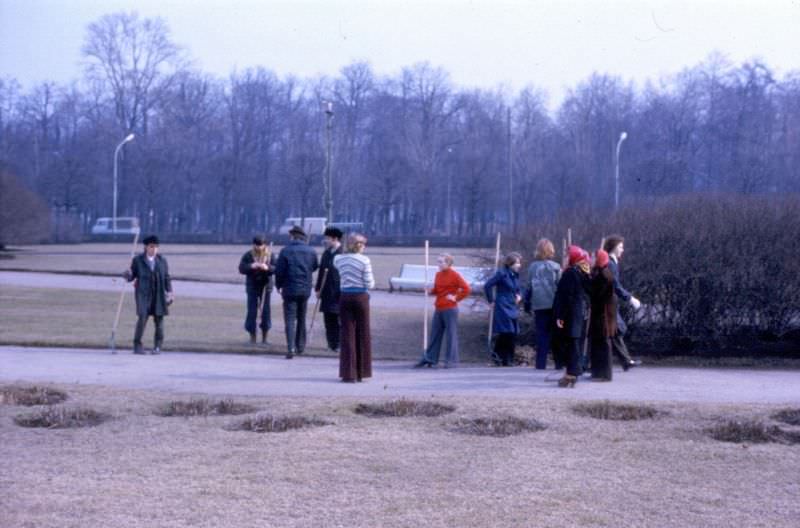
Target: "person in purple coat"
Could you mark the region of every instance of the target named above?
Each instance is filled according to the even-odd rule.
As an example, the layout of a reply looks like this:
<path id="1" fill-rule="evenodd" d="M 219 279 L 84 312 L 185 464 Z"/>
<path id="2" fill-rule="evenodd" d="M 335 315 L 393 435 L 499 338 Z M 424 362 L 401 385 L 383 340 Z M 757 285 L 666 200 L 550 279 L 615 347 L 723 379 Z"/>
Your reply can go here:
<path id="1" fill-rule="evenodd" d="M 519 310 L 518 306 L 522 300 L 521 291 L 519 284 L 519 273 L 522 263 L 522 258 L 519 253 L 513 252 L 505 257 L 503 265 L 484 285 L 484 292 L 493 311 L 493 318 L 492 331 L 495 336 L 494 353 L 502 366 L 513 366 L 516 341 L 516 337 L 519 333 Z"/>

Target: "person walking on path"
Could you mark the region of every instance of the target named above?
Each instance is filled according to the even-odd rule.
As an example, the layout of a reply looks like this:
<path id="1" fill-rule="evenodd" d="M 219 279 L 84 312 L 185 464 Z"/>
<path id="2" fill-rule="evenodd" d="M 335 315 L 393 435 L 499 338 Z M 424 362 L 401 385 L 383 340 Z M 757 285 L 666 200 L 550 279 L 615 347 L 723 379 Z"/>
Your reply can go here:
<path id="1" fill-rule="evenodd" d="M 587 322 L 589 315 L 589 298 L 588 294 L 590 266 L 588 254 L 578 246 L 570 246 L 568 252 L 568 267 L 563 273 L 557 287 L 553 308 L 556 321 L 557 332 L 566 356 L 567 367 L 565 375 L 559 380 L 559 387 L 573 387 L 583 370 L 582 366 L 583 344 L 586 338 Z"/>
<path id="2" fill-rule="evenodd" d="M 528 268 L 528 286 L 525 291 L 524 300 L 525 312 L 529 314 L 533 311 L 536 331 L 536 346 L 535 369 L 546 369 L 547 359 L 550 352 L 553 322 L 553 303 L 558 282 L 561 276 L 561 266 L 552 259 L 555 254 L 554 246 L 550 240 L 543 238 L 537 244 L 536 248 L 535 259 Z"/>
<path id="3" fill-rule="evenodd" d="M 275 269 L 275 283 L 283 299 L 283 311 L 287 345 L 287 359 L 292 359 L 295 354 L 303 354 L 306 342 L 306 318 L 308 298 L 310 297 L 313 281 L 313 273 L 318 269 L 318 261 L 316 253 L 305 241 L 306 235 L 303 229 L 297 225 L 290 229 L 289 234 L 291 239 L 288 245 L 282 249 L 278 257 Z"/>
<path id="4" fill-rule="evenodd" d="M 324 233 L 324 241 L 326 248 L 321 257 L 315 288 L 316 295 L 320 302 L 320 310 L 323 314 L 328 349 L 338 353 L 340 342 L 339 300 L 340 294 L 340 280 L 338 271 L 333 265 L 334 258 L 343 252 L 341 241 L 343 235 L 342 231 L 335 227 L 326 229 Z"/>
<path id="5" fill-rule="evenodd" d="M 484 292 L 493 312 L 492 332 L 496 335 L 494 349 L 497 356 L 501 362 L 502 366 L 514 366 L 516 338 L 519 332 L 519 311 L 518 306 L 522 299 L 519 284 L 519 271 L 521 267 L 522 258 L 519 253 L 513 252 L 505 257 L 503 267 L 496 272 L 484 285 Z"/>
<path id="6" fill-rule="evenodd" d="M 438 364 L 441 346 L 446 333 L 447 338 L 447 346 L 445 360 L 445 368 L 455 367 L 459 364 L 458 343 L 458 304 L 470 294 L 470 286 L 459 273 L 452 268 L 454 260 L 451 254 L 441 254 L 436 261 L 439 268 L 434 280 L 434 286 L 428 293 L 435 296 L 435 309 L 431 325 L 431 333 L 427 349 L 418 363 L 414 365 L 415 368 L 432 367 Z"/>
<path id="7" fill-rule="evenodd" d="M 617 334 L 617 300 L 614 288 L 614 276 L 608 267 L 609 261 L 609 254 L 601 249 L 597 252 L 595 264 L 592 270 L 590 293 L 591 308 L 590 312 L 589 339 L 591 362 L 591 373 L 593 381 L 612 381 L 611 348 L 611 339 Z"/>
<path id="8" fill-rule="evenodd" d="M 348 253 L 338 255 L 334 257 L 333 263 L 339 274 L 340 280 L 340 301 L 339 305 L 341 322 L 340 361 L 339 376 L 343 382 L 356 382 L 371 377 L 372 369 L 371 337 L 370 328 L 369 290 L 374 288 L 375 283 L 370 259 L 363 254 L 367 239 L 360 234 L 352 234 L 348 239 Z"/>
<path id="9" fill-rule="evenodd" d="M 632 359 L 624 339 L 624 335 L 627 330 L 627 326 L 619 311 L 619 302 L 626 302 L 630 304 L 634 310 L 638 310 L 641 304 L 639 300 L 623 287 L 620 280 L 620 275 L 619 262 L 625 250 L 624 245 L 624 238 L 619 235 L 612 235 L 606 238 L 603 249 L 608 253 L 610 258 L 608 266 L 614 277 L 614 288 L 618 301 L 617 316 L 616 314 L 618 330 L 616 334 L 611 340 L 613 352 L 619 359 L 625 372 L 632 367 L 641 365 L 641 361 Z"/>
<path id="10" fill-rule="evenodd" d="M 133 354 L 145 354 L 142 343 L 142 339 L 147 321 L 152 316 L 155 324 L 154 346 L 150 353 L 160 354 L 164 338 L 164 324 L 163 319 L 168 313 L 168 306 L 173 302 L 174 297 L 166 258 L 159 254 L 159 240 L 154 234 L 145 238 L 143 242 L 145 249 L 143 253 L 136 256 L 132 259 L 130 269 L 126 270 L 123 275 L 128 282 L 134 281 L 137 319 L 133 343 L 134 347 Z"/>
<path id="11" fill-rule="evenodd" d="M 241 256 L 238 269 L 239 273 L 246 276 L 247 311 L 244 326 L 249 335 L 251 344 L 256 344 L 256 327 L 259 310 L 261 310 L 261 316 L 258 325 L 261 330 L 262 343 L 267 344 L 268 332 L 271 328 L 271 321 L 270 298 L 273 287 L 272 278 L 277 260 L 271 252 L 262 237 L 257 236 L 253 238 L 253 248 Z"/>

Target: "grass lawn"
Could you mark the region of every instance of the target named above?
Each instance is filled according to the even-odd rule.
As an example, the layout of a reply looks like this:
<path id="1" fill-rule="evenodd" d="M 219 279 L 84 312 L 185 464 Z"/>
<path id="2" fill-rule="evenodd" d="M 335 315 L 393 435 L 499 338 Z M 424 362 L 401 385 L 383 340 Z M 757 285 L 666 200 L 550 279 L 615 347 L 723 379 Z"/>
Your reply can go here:
<path id="1" fill-rule="evenodd" d="M 154 414 L 159 407 L 189 395 L 60 384 L 69 397 L 65 405 L 94 409 L 112 416 L 108 422 L 82 429 L 35 429 L 16 426 L 14 418 L 32 408 L 0 404 L 0 480 L 3 526 L 70 527 L 96 526 L 131 527 L 387 527 L 623 527 L 795 527 L 800 516 L 797 476 L 800 472 L 800 452 L 796 445 L 723 443 L 710 438 L 705 430 L 723 417 L 770 420 L 774 407 L 658 404 L 659 418 L 639 421 L 607 421 L 574 414 L 570 400 L 524 400 L 481 398 L 438 398 L 434 401 L 456 407 L 454 412 L 439 417 L 373 418 L 354 414 L 353 407 L 366 401 L 349 398 L 236 398 L 237 402 L 254 405 L 259 412 L 322 419 L 331 425 L 278 433 L 260 433 L 226 430 L 246 416 L 162 417 Z M 537 419 L 546 429 L 503 438 L 460 434 L 451 430 L 454 421 L 502 415 Z"/>
<path id="2" fill-rule="evenodd" d="M 107 347 L 119 297 L 117 293 L 61 289 L 29 288 L 3 285 L 0 307 L 0 343 L 37 346 Z M 260 353 L 286 353 L 281 304 L 277 295 L 272 296 L 272 316 L 273 326 L 268 347 L 248 345 L 243 325 L 245 310 L 244 293 L 241 301 L 182 297 L 171 307 L 170 314 L 165 320 L 165 350 Z M 422 322 L 418 313 L 398 308 L 372 309 L 371 318 L 373 354 L 376 359 L 417 359 L 421 352 Z M 461 357 L 463 361 L 481 361 L 486 358 L 485 339 L 486 314 L 472 314 L 465 310 L 461 317 L 460 333 Z M 127 351 L 131 346 L 136 318 L 134 296 L 129 292 L 126 296 L 116 338 L 117 347 Z M 330 354 L 325 347 L 323 316 L 318 315 L 313 331 L 309 338 L 308 353 L 318 355 Z M 145 346 L 151 346 L 154 327 L 151 320 L 145 334 Z"/>

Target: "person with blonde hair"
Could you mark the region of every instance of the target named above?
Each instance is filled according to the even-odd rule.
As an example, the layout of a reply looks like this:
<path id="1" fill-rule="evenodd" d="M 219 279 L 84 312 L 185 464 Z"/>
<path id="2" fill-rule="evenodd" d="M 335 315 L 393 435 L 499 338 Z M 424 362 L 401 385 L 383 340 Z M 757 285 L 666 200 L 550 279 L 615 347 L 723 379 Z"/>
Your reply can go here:
<path id="1" fill-rule="evenodd" d="M 528 268 L 527 285 L 524 297 L 524 307 L 526 313 L 534 315 L 536 334 L 536 352 L 535 365 L 536 369 L 545 369 L 551 346 L 553 319 L 553 303 L 558 282 L 561 276 L 561 268 L 559 264 L 551 259 L 555 256 L 554 246 L 548 238 L 543 238 L 538 241 L 536 248 L 535 259 Z"/>
<path id="2" fill-rule="evenodd" d="M 432 367 L 438 364 L 442 342 L 446 333 L 447 339 L 447 346 L 445 358 L 445 369 L 457 366 L 459 361 L 458 346 L 458 303 L 468 296 L 471 288 L 460 274 L 452 268 L 454 260 L 451 254 L 441 254 L 437 260 L 439 270 L 436 274 L 433 288 L 427 292 L 435 297 L 435 309 L 431 325 L 432 329 L 427 348 L 419 362 L 413 366 L 417 368 Z"/>
<path id="3" fill-rule="evenodd" d="M 340 286 L 339 306 L 341 331 L 339 376 L 343 382 L 360 382 L 364 379 L 371 377 L 371 365 L 372 359 L 371 346 L 369 298 L 368 290 L 373 289 L 375 285 L 370 259 L 362 254 L 368 240 L 361 234 L 351 234 L 348 239 L 348 253 L 334 256 L 333 264 L 339 274 Z"/>

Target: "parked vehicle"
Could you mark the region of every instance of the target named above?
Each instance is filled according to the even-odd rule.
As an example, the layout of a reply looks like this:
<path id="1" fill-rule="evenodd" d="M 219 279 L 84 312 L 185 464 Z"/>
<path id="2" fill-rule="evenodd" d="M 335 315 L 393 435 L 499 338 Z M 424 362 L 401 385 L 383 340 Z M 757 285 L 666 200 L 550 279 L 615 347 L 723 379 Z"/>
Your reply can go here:
<path id="1" fill-rule="evenodd" d="M 116 217 L 116 229 L 114 229 L 113 218 L 109 217 L 99 217 L 91 229 L 91 235 L 103 235 L 126 234 L 135 235 L 140 233 L 140 227 L 138 218 L 134 217 Z"/>
<path id="2" fill-rule="evenodd" d="M 323 217 L 305 217 L 301 226 L 301 217 L 288 217 L 284 222 L 279 229 L 279 234 L 284 235 L 288 235 L 289 231 L 293 226 L 300 225 L 308 236 L 321 235 L 325 232 L 327 218 Z"/>

